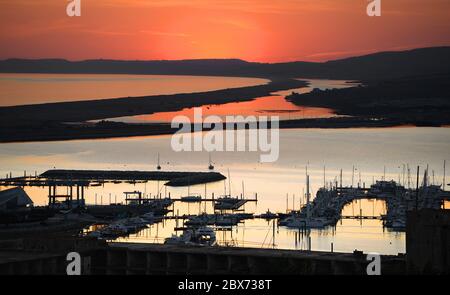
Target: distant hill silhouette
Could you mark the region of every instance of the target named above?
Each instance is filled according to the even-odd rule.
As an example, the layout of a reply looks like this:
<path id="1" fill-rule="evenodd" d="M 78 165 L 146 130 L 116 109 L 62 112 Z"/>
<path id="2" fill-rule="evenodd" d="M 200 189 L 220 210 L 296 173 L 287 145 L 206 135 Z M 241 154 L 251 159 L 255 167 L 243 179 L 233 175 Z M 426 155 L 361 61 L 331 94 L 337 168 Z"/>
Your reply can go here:
<path id="1" fill-rule="evenodd" d="M 266 63 L 257 63 L 234 59 L 215 59 L 168 61 L 134 61 L 102 60 L 70 61 L 59 59 L 41 59 L 37 60 L 19 59 L 11 59 L 0 61 L 0 72 L 26 73 L 83 73 L 124 74 L 161 74 L 184 75 L 235 76 L 260 77 L 293 77 L 366 80 L 381 80 L 411 76 L 450 73 L 450 47 L 432 47 L 405 51 L 389 52 L 383 52 L 367 55 L 319 63 L 310 62 Z"/>

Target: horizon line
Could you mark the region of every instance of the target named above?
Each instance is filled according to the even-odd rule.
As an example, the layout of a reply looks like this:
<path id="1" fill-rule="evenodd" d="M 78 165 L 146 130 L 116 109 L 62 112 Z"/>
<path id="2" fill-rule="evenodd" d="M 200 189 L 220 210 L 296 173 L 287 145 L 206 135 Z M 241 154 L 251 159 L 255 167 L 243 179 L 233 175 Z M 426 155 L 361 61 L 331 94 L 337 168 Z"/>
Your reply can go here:
<path id="1" fill-rule="evenodd" d="M 444 48 L 449 48 L 450 50 L 450 45 L 442 45 L 440 46 L 419 47 L 410 49 L 398 50 L 394 50 L 376 51 L 372 53 L 365 54 L 359 55 L 354 55 L 335 59 L 331 59 L 323 61 L 317 61 L 297 60 L 289 61 L 271 62 L 249 61 L 244 59 L 238 58 L 205 58 L 183 59 L 147 59 L 149 60 L 141 59 L 120 59 L 98 58 L 82 59 L 76 60 L 64 58 L 55 57 L 49 58 L 27 58 L 13 57 L 2 59 L 0 59 L 0 62 L 3 62 L 13 60 L 36 61 L 65 61 L 74 63 L 78 62 L 97 61 L 106 61 L 129 62 L 172 62 L 195 61 L 239 61 L 247 63 L 264 64 L 274 64 L 297 63 L 314 63 L 318 64 L 349 59 L 354 58 L 370 56 L 380 54 L 393 53 L 397 53 L 410 52 L 420 50 Z"/>

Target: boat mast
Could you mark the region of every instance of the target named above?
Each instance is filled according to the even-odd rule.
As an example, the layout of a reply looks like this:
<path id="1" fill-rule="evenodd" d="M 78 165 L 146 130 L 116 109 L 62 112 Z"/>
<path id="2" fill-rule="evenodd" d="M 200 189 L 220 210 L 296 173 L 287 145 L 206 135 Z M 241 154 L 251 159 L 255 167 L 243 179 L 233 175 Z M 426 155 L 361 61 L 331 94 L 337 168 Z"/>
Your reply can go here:
<path id="1" fill-rule="evenodd" d="M 228 168 L 228 179 L 229 185 L 228 183 L 229 187 L 229 195 L 231 198 L 231 185 L 230 172 Z"/>
<path id="2" fill-rule="evenodd" d="M 160 155 L 158 152 L 157 157 L 157 170 L 161 170 L 160 161 Z"/>
<path id="3" fill-rule="evenodd" d="M 353 164 L 352 169 L 352 181 L 351 186 L 353 189 L 354 181 L 354 176 L 355 168 Z"/>
<path id="4" fill-rule="evenodd" d="M 324 186 L 324 190 L 326 187 L 326 167 L 324 164 L 323 174 Z"/>
<path id="5" fill-rule="evenodd" d="M 208 169 L 210 170 L 214 170 L 214 166 L 213 166 L 211 158 L 211 154 L 209 152 L 209 164 Z"/>
<path id="6" fill-rule="evenodd" d="M 226 187 L 226 179 L 224 179 L 224 195 L 225 197 L 227 192 Z"/>
<path id="7" fill-rule="evenodd" d="M 293 208 L 292 206 L 294 212 L 295 210 L 295 194 L 293 194 L 292 200 Z"/>
<path id="8" fill-rule="evenodd" d="M 306 177 L 307 193 L 306 191 L 307 205 L 307 220 L 310 220 L 310 196 L 309 179 L 309 175 L 307 175 Z"/>
<path id="9" fill-rule="evenodd" d="M 408 177 L 407 181 L 408 185 L 408 189 L 412 188 L 411 187 L 411 171 L 408 163 L 407 166 L 407 179 Z"/>
<path id="10" fill-rule="evenodd" d="M 416 188 L 415 205 L 415 209 L 417 212 L 418 208 L 418 204 L 419 190 L 419 180 L 420 166 L 417 166 L 417 173 L 416 184 Z"/>
<path id="11" fill-rule="evenodd" d="M 446 160 L 444 160 L 443 173 L 443 191 L 445 191 L 446 187 L 446 181 L 445 183 L 446 179 Z"/>
<path id="12" fill-rule="evenodd" d="M 289 199 L 289 195 L 287 192 L 286 197 L 286 213 L 290 212 L 289 211 L 289 202 L 288 197 Z"/>
<path id="13" fill-rule="evenodd" d="M 403 170 L 402 181 L 402 185 L 405 186 L 406 169 L 406 168 L 405 164 L 401 164 L 403 165 Z"/>

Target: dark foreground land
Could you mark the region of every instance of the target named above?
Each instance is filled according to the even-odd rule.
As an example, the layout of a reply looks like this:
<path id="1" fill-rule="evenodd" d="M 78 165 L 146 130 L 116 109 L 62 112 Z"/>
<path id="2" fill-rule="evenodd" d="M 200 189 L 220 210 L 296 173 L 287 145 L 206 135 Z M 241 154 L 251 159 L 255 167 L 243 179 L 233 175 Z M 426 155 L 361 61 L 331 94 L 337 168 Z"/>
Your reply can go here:
<path id="1" fill-rule="evenodd" d="M 354 254 L 272 249 L 260 249 L 225 247 L 196 247 L 156 244 L 135 244 L 107 243 L 93 240 L 61 238 L 56 240 L 20 239 L 0 242 L 0 275 L 66 275 L 67 253 L 74 248 L 81 256 L 90 259 L 89 267 L 84 269 L 82 275 L 258 275 L 365 275 L 367 264 L 366 255 L 359 251 Z M 381 259 L 383 274 L 390 275 L 406 274 L 406 260 L 404 255 L 393 256 L 383 255 Z M 33 251 L 29 249 L 38 248 L 43 249 L 50 249 L 50 251 Z"/>
<path id="2" fill-rule="evenodd" d="M 198 93 L 124 98 L 5 107 L 0 107 L 0 142 L 40 141 L 101 138 L 171 134 L 177 131 L 168 124 L 128 124 L 103 121 L 97 124 L 83 123 L 87 121 L 182 110 L 186 108 L 246 101 L 269 95 L 276 91 L 305 87 L 306 82 L 293 79 L 298 77 L 358 80 L 362 82 L 362 87 L 322 91 L 316 90 L 308 94 L 294 94 L 286 98 L 293 103 L 301 106 L 326 107 L 346 117 L 296 120 L 280 122 L 280 128 L 338 128 L 411 126 L 450 126 L 450 47 L 436 47 L 400 52 L 387 52 L 321 63 L 309 63 L 299 62 L 275 64 L 250 63 L 237 60 L 163 61 L 148 62 L 100 61 L 71 62 L 60 60 L 12 60 L 0 61 L 0 72 L 67 73 L 169 74 L 190 75 L 250 76 L 271 79 L 270 84 Z"/>

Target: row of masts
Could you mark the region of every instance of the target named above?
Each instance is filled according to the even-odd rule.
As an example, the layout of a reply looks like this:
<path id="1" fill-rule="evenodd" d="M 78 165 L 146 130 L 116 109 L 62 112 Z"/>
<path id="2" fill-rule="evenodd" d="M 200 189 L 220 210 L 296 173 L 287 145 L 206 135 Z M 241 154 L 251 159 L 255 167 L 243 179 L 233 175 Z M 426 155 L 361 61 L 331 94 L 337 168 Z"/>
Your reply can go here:
<path id="1" fill-rule="evenodd" d="M 441 185 L 442 189 L 445 190 L 446 186 L 450 184 L 446 184 L 446 159 L 443 162 L 443 168 L 442 183 L 438 182 L 435 176 L 435 170 L 431 170 L 431 174 L 430 171 L 428 163 L 425 170 L 426 175 L 422 184 L 423 185 Z M 401 164 L 403 165 L 398 167 L 402 169 L 398 174 L 397 183 L 407 188 L 413 188 L 414 184 L 412 177 L 412 170 L 409 164 Z M 337 179 L 339 176 L 339 187 L 343 187 L 343 171 L 344 170 L 340 169 L 340 173 L 338 177 L 335 177 L 333 182 L 326 182 L 326 165 L 323 168 L 323 187 L 328 189 L 328 185 L 332 185 L 330 187 L 337 183 Z M 350 187 L 353 188 L 355 184 L 355 176 L 357 170 L 358 172 L 358 178 L 357 187 L 361 187 L 365 184 L 362 180 L 361 170 L 358 170 L 358 168 L 353 165 L 352 168 L 352 172 L 351 183 Z M 384 166 L 383 172 L 382 181 L 386 181 L 386 166 Z M 376 183 L 374 175 L 372 178 L 372 184 Z"/>
<path id="2" fill-rule="evenodd" d="M 398 184 L 409 189 L 418 189 L 419 184 L 418 180 L 413 182 L 412 177 L 412 170 L 409 164 L 401 164 L 403 165 L 398 167 L 402 169 L 398 176 Z M 343 169 L 340 169 L 339 174 L 331 183 L 327 181 L 326 167 L 324 164 L 323 169 L 323 189 L 343 188 Z M 300 196 L 300 210 L 304 204 L 308 207 L 311 200 L 310 185 L 310 176 L 308 173 L 308 164 L 305 168 L 306 184 L 306 194 L 304 190 Z M 430 170 L 428 163 L 424 172 L 423 178 L 421 186 L 437 185 L 434 169 L 430 172 Z M 361 170 L 353 165 L 352 168 L 352 175 L 350 188 L 354 188 L 355 176 L 357 170 L 359 173 L 359 179 L 357 185 L 358 188 L 365 188 L 365 182 L 362 182 Z M 441 187 L 445 192 L 446 186 L 450 184 L 446 184 L 446 159 L 443 162 L 443 175 Z M 286 212 L 290 211 L 289 204 L 289 192 L 286 196 Z M 383 172 L 382 181 L 386 181 L 386 166 L 383 166 Z M 295 211 L 295 193 L 292 196 L 292 211 Z M 417 180 L 419 177 L 420 166 L 417 166 Z M 372 184 L 375 184 L 375 178 L 373 175 L 372 180 Z M 414 183 L 416 183 L 416 187 L 414 187 Z M 307 202 L 303 202 L 304 199 Z"/>

